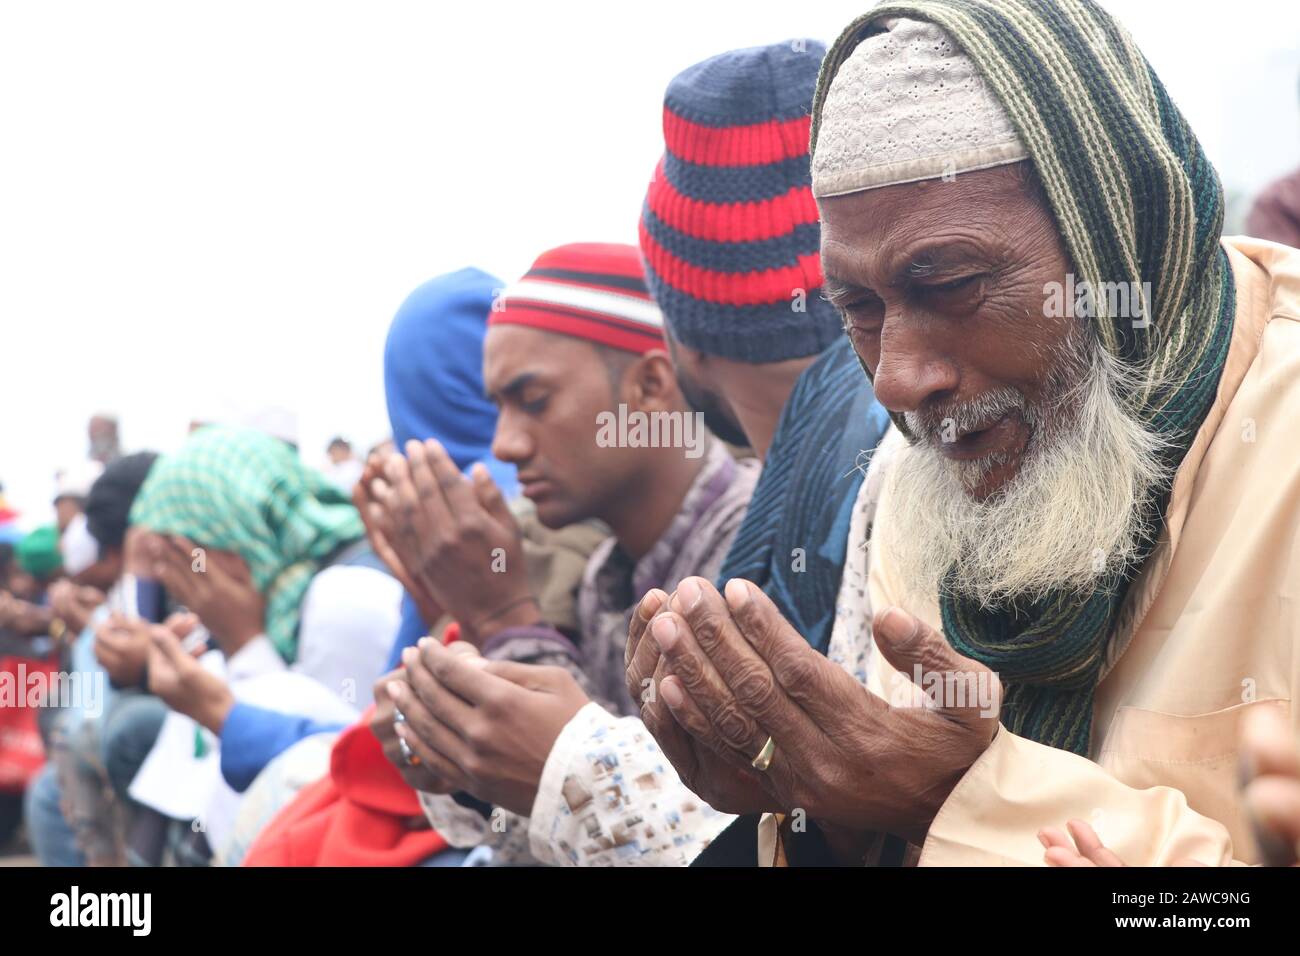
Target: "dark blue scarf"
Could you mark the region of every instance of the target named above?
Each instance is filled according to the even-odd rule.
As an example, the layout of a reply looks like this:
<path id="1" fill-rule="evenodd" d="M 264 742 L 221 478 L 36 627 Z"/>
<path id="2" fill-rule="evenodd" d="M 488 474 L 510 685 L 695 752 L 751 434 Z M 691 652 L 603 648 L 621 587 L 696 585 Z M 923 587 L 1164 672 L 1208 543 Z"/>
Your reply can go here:
<path id="1" fill-rule="evenodd" d="M 826 349 L 800 376 L 784 408 L 757 487 L 718 578 L 719 587 L 732 577 L 746 578 L 761 587 L 810 645 L 825 654 L 829 643 L 847 547 L 851 513 L 863 476 L 864 453 L 873 450 L 889 425 L 888 413 L 876 400 L 860 364 L 846 337 Z"/>

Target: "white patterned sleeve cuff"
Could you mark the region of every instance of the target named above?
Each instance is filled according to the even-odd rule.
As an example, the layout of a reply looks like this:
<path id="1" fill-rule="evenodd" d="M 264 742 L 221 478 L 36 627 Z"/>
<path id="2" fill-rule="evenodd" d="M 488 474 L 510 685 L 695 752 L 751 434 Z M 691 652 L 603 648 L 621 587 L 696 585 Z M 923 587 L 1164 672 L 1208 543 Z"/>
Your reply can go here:
<path id="1" fill-rule="evenodd" d="M 735 818 L 714 810 L 686 788 L 639 718 L 617 717 L 593 702 L 584 706 L 561 731 L 546 761 L 530 820 L 529 833 L 533 856 L 549 864 L 588 866 L 611 865 L 684 866 Z"/>
<path id="2" fill-rule="evenodd" d="M 439 795 L 419 792 L 418 797 L 425 814 L 433 828 L 451 845 L 458 848 L 487 847 L 492 850 L 492 865 L 507 866 L 536 865 L 537 861 L 529 850 L 529 821 L 502 807 L 492 806 L 491 819 L 486 819 L 478 812 L 460 805 L 448 795 Z"/>
<path id="3" fill-rule="evenodd" d="M 450 795 L 434 794 L 418 792 L 418 799 L 432 827 L 451 845 L 460 848 L 474 847 L 484 842 L 489 835 L 489 821 L 476 811 L 462 806 L 454 801 Z"/>

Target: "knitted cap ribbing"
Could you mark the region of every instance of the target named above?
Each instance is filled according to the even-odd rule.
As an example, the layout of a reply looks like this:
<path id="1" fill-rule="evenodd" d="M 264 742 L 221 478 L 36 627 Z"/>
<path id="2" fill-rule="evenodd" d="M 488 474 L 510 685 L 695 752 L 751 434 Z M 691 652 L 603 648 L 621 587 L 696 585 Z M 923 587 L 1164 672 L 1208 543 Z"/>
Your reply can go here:
<path id="1" fill-rule="evenodd" d="M 754 363 L 777 361 L 817 354 L 843 334 L 841 318 L 820 296 L 819 225 L 809 172 L 809 130 L 811 103 L 824 47 L 813 40 L 796 41 L 728 52 L 689 67 L 669 84 L 664 105 L 665 151 L 648 190 L 640 226 L 640 242 L 649 287 L 673 335 L 684 344 L 702 352 Z"/>
<path id="2" fill-rule="evenodd" d="M 488 320 L 489 325 L 517 324 L 592 341 L 602 345 L 639 354 L 664 347 L 662 313 L 650 297 L 638 251 L 635 246 L 612 243 L 574 243 L 543 252 L 523 278 L 507 286 L 494 304 Z"/>

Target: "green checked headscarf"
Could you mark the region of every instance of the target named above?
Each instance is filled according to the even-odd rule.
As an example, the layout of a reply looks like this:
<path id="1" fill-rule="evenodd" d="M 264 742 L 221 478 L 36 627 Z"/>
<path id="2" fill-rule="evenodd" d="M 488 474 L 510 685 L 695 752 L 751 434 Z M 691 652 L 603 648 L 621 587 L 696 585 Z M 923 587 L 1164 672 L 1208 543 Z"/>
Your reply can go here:
<path id="1" fill-rule="evenodd" d="M 289 661 L 295 658 L 300 606 L 308 585 L 325 560 L 343 546 L 363 536 L 365 527 L 349 499 L 316 471 L 304 465 L 286 444 L 257 431 L 210 425 L 195 432 L 178 452 L 162 456 L 151 470 L 131 510 L 131 524 L 144 526 L 158 532 L 185 536 L 201 547 L 235 552 L 248 564 L 254 584 L 266 600 L 266 633 L 282 657 Z"/>
<path id="2" fill-rule="evenodd" d="M 1146 322 L 1105 314 L 1104 295 L 1094 304 L 1102 314 L 1092 322 L 1102 346 L 1140 376 L 1143 385 L 1121 399 L 1168 444 L 1163 460 L 1171 475 L 1186 454 L 1215 397 L 1231 334 L 1235 300 L 1231 270 L 1218 240 L 1224 212 L 1222 186 L 1192 132 L 1132 39 L 1109 15 L 1089 0 L 925 0 L 878 5 L 844 31 L 823 62 L 812 118 L 814 165 L 823 109 L 836 72 L 865 37 L 879 33 L 885 17 L 937 24 L 956 42 L 1007 114 L 1041 181 L 1079 279 L 1100 290 L 1102 283 L 1151 284 Z M 983 609 L 940 582 L 939 602 L 945 636 L 955 649 L 998 672 L 1005 688 L 1002 722 L 1017 735 L 1085 755 L 1089 750 L 1095 692 L 1114 620 L 1138 568 L 1133 565 L 1100 583 L 1090 595 L 1055 595 L 1029 606 Z M 1144 542 L 1137 564 L 1149 557 L 1162 526 L 1168 488 L 1143 506 Z"/>

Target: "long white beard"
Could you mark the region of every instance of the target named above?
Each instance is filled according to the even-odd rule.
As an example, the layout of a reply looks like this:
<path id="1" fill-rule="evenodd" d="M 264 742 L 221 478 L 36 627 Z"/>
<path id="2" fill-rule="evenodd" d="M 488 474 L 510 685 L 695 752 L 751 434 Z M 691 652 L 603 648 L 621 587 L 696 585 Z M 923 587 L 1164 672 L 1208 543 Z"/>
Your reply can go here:
<path id="1" fill-rule="evenodd" d="M 1142 536 L 1140 508 L 1167 477 L 1157 455 L 1164 440 L 1136 419 L 1115 396 L 1132 393 L 1132 375 L 1090 337 L 1056 362 L 1052 377 L 1059 388 L 1042 408 L 1030 407 L 1015 390 L 1000 390 L 947 413 L 960 425 L 988 423 L 994 412 L 1018 408 L 1033 432 L 1016 475 L 997 494 L 979 502 L 968 491 L 998 461 L 952 462 L 924 440 L 900 450 L 886 481 L 891 510 L 879 542 L 913 599 L 933 598 L 944 575 L 953 568 L 952 592 L 986 606 L 1039 599 L 1054 591 L 1089 594 L 1101 580 L 1135 561 Z M 915 435 L 934 428 L 934 424 L 908 414 L 909 427 Z"/>

